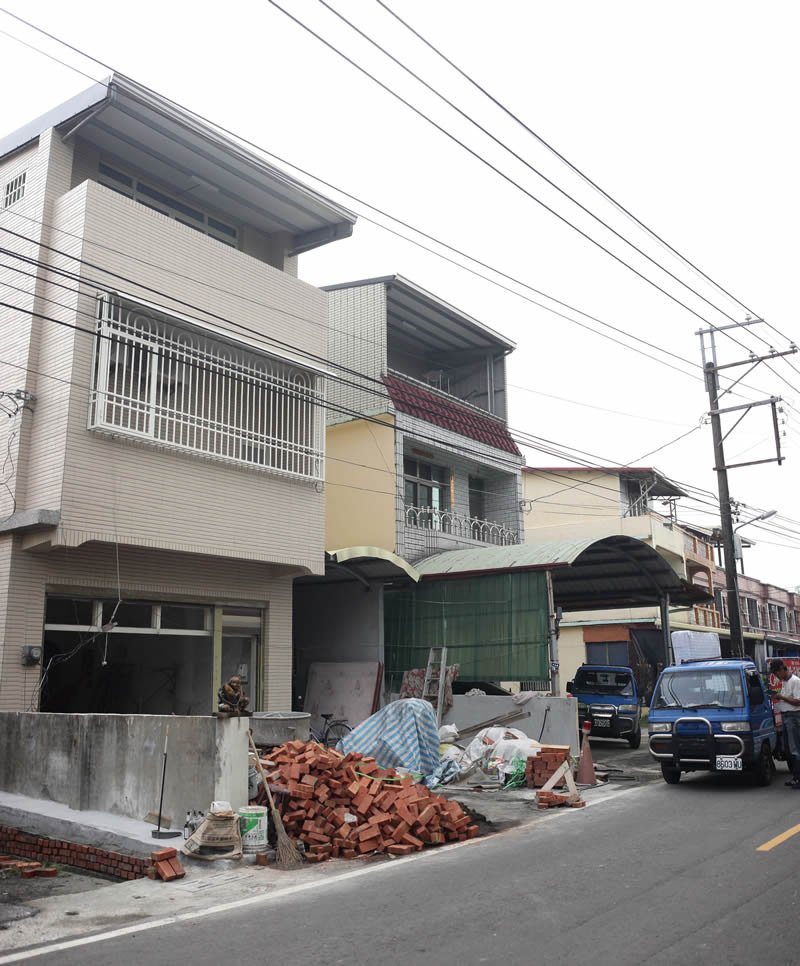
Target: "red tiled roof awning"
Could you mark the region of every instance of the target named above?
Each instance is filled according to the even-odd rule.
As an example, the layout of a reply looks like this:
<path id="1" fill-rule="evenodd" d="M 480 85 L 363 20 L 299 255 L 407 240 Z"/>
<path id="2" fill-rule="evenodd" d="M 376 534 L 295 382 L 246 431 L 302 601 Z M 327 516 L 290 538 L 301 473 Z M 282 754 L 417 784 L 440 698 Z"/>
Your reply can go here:
<path id="1" fill-rule="evenodd" d="M 504 421 L 477 411 L 472 407 L 447 398 L 441 394 L 393 375 L 384 375 L 383 380 L 389 392 L 393 404 L 398 411 L 498 449 L 522 457 L 521 453 L 510 434 Z"/>

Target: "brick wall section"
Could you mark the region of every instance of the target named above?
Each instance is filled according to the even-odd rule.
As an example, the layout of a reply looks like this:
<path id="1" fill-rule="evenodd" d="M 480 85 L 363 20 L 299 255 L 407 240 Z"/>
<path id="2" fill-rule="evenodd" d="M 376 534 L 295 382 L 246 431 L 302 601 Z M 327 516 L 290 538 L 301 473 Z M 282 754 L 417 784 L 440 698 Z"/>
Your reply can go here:
<path id="1" fill-rule="evenodd" d="M 65 865 L 111 876 L 123 880 L 131 880 L 146 877 L 146 870 L 151 864 L 150 859 L 145 859 L 118 852 L 100 849 L 63 840 L 57 840 L 35 836 L 0 824 L 0 853 L 13 855 L 48 864 Z"/>

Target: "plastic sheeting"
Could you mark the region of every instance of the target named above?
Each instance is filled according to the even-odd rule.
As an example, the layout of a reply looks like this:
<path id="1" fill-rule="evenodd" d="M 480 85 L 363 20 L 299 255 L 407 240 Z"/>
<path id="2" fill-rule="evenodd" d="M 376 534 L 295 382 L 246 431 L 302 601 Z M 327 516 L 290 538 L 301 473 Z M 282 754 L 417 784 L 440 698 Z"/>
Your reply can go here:
<path id="1" fill-rule="evenodd" d="M 396 700 L 365 720 L 339 742 L 337 749 L 346 754 L 352 752 L 375 758 L 382 768 L 403 768 L 415 773 L 427 776 L 433 774 L 439 765 L 439 738 L 435 713 L 430 703 L 421 699 Z"/>

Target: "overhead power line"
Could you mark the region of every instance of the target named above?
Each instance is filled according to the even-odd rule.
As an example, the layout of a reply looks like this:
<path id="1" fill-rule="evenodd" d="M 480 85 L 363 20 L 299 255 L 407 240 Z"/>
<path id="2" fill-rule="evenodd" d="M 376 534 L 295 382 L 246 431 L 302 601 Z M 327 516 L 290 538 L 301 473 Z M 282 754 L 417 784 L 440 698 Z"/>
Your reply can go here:
<path id="1" fill-rule="evenodd" d="M 679 251 L 593 180 L 527 124 L 504 104 L 399 15 L 382 0 L 375 0 L 379 5 L 469 83 L 586 183 L 633 223 L 644 231 L 668 252 L 676 257 L 698 276 L 710 284 L 750 316 L 760 318 L 761 316 Z M 790 342 L 795 341 L 765 319 L 766 325 L 779 336 Z M 784 360 L 794 371 L 800 375 L 800 369 L 796 368 L 789 360 Z M 767 345 L 768 341 L 755 332 L 753 335 Z"/>
<path id="2" fill-rule="evenodd" d="M 250 147 L 350 200 L 390 220 L 448 250 L 527 290 L 532 292 L 632 340 L 648 346 L 694 368 L 701 368 L 694 363 L 663 348 L 652 344 L 628 331 L 612 325 L 580 309 L 574 307 L 517 279 L 397 218 L 266 149 L 218 124 L 198 113 L 171 101 L 196 118 L 235 138 Z M 569 322 L 682 374 L 701 380 L 703 376 L 690 374 L 665 361 L 598 331 L 583 323 L 517 291 L 434 250 L 382 223 L 359 212 L 360 217 L 379 228 L 405 240 L 508 292 Z M 0 8 L 3 12 L 87 59 L 114 73 L 113 67 L 18 16 Z M 33 48 L 43 56 L 53 59 L 48 52 Z M 141 85 L 154 94 L 151 89 Z M 755 390 L 763 394 L 761 389 Z"/>

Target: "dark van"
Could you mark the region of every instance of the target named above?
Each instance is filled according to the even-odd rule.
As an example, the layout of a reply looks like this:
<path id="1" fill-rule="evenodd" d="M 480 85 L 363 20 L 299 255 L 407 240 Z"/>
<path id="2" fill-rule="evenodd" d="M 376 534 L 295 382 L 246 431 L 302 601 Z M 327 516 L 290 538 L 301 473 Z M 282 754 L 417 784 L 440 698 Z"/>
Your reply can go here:
<path id="1" fill-rule="evenodd" d="M 588 721 L 591 725 L 590 736 L 600 738 L 617 738 L 626 740 L 634 750 L 641 744 L 641 702 L 632 668 L 628 667 L 584 664 L 577 670 L 574 680 L 567 683 L 566 691 L 578 700 L 579 727 Z"/>

